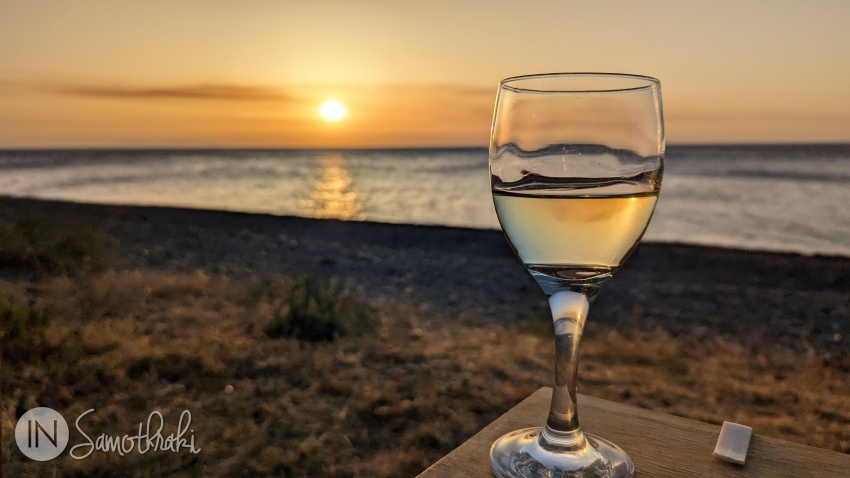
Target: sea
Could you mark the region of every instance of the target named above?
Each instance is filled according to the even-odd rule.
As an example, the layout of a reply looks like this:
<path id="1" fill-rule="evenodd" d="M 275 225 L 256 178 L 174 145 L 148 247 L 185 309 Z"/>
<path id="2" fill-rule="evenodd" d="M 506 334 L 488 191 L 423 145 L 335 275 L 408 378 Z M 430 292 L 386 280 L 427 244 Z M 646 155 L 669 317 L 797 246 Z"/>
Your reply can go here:
<path id="1" fill-rule="evenodd" d="M 377 150 L 60 150 L 0 151 L 0 195 L 112 204 L 170 206 L 347 220 L 448 226 L 499 230 L 489 188 L 487 149 L 381 149 Z M 850 145 L 743 145 L 669 146 L 665 158 L 665 172 L 658 206 L 643 241 L 680 243 L 821 255 L 850 256 Z"/>

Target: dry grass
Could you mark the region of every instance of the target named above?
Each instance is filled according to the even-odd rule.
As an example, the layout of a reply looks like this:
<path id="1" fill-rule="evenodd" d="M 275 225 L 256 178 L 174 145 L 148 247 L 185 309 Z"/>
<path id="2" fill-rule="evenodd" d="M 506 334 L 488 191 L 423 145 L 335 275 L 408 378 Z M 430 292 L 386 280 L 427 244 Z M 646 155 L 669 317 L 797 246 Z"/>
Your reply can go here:
<path id="1" fill-rule="evenodd" d="M 43 360 L 5 370 L 2 399 L 4 470 L 8 475 L 93 476 L 410 476 L 416 474 L 550 379 L 552 340 L 544 324 L 519 323 L 515 326 L 470 327 L 446 317 L 431 317 L 401 303 L 385 302 L 379 308 L 380 325 L 373 333 L 317 343 L 268 337 L 265 331 L 288 292 L 289 278 L 269 275 L 242 281 L 201 271 L 190 273 L 108 271 L 81 277 L 48 277 L 34 285 L 26 280 L 0 282 L 1 295 L 21 301 L 36 296 L 52 310 Z M 620 332 L 591 324 L 587 326 L 582 355 L 580 392 L 713 423 L 730 420 L 752 425 L 756 432 L 850 453 L 850 358 L 805 356 L 767 347 L 757 353 L 713 337 L 672 338 L 661 332 Z M 173 431 L 181 410 L 190 410 L 199 455 L 160 452 L 122 457 L 97 452 L 80 462 L 64 456 L 43 465 L 24 459 L 12 443 L 13 417 L 35 405 L 54 407 L 72 420 L 89 407 L 97 410 L 87 418 L 87 429 L 96 434 L 130 434 L 154 409 L 162 412 Z M 81 442 L 74 431 L 71 444 Z"/>

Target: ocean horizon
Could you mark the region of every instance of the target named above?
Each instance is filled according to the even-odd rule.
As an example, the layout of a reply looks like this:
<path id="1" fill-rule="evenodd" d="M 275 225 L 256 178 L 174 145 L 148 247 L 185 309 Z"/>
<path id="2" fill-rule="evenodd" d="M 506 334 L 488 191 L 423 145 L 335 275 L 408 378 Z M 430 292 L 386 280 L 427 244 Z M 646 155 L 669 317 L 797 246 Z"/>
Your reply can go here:
<path id="1" fill-rule="evenodd" d="M 446 148 L 320 149 L 166 149 L 162 148 L 102 149 L 0 149 L 0 195 L 108 204 L 183 207 L 318 218 L 492 229 L 500 229 L 490 197 L 486 147 L 450 147 Z M 668 146 L 665 158 L 665 175 L 658 207 L 643 240 L 795 253 L 850 256 L 850 195 L 850 144 L 714 144 Z"/>

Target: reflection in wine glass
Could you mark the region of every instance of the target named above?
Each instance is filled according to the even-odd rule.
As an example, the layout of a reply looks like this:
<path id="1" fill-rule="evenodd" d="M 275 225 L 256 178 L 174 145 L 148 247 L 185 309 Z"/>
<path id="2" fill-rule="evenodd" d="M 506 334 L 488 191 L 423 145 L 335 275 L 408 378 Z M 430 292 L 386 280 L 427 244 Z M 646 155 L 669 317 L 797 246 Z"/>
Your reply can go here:
<path id="1" fill-rule="evenodd" d="M 308 211 L 312 217 L 323 219 L 362 220 L 364 216 L 361 211 L 362 205 L 355 190 L 352 185 L 352 178 L 347 167 L 346 162 L 342 154 L 338 153 L 328 153 L 319 158 L 321 169 L 319 177 L 313 183 L 313 188 L 310 199 L 306 199 L 299 202 L 300 207 Z"/>

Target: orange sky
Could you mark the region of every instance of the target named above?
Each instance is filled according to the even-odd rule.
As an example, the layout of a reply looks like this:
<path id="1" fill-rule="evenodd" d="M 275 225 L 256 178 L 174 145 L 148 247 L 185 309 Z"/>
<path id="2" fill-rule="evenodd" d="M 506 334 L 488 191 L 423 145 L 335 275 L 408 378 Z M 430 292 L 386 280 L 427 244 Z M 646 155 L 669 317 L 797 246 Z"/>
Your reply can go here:
<path id="1" fill-rule="evenodd" d="M 205 0 L 207 1 L 4 1 L 0 10 L 0 147 L 369 147 L 486 145 L 497 81 L 509 75 L 557 71 L 610 71 L 646 74 L 662 79 L 668 143 L 850 141 L 850 2 L 821 0 L 756 2 L 590 1 L 467 2 L 329 1 L 295 2 Z M 337 123 L 323 122 L 315 112 L 320 103 L 331 96 L 348 106 L 348 117 Z"/>

